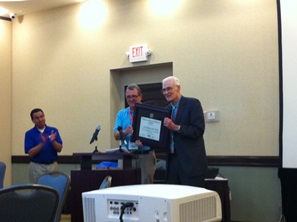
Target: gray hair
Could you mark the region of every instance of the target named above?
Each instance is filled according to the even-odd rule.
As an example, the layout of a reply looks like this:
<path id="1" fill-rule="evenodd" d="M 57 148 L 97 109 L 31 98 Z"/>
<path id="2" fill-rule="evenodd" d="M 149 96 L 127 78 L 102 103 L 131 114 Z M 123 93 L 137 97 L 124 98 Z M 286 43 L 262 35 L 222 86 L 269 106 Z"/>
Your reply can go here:
<path id="1" fill-rule="evenodd" d="M 132 90 L 136 89 L 137 90 L 139 95 L 142 94 L 141 88 L 136 84 L 133 83 L 133 84 L 128 85 L 126 89 L 126 92 L 128 90 Z"/>
<path id="2" fill-rule="evenodd" d="M 164 82 L 169 80 L 173 80 L 177 86 L 180 86 L 180 82 L 178 78 L 173 76 L 169 76 L 167 77 L 164 79 L 163 79 L 162 83 L 164 83 Z"/>

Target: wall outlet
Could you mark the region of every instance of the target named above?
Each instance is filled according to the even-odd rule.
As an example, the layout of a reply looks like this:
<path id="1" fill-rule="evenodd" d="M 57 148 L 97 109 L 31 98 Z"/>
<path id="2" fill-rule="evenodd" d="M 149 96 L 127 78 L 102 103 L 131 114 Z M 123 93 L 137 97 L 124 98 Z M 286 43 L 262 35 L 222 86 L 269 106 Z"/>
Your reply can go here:
<path id="1" fill-rule="evenodd" d="M 204 117 L 206 122 L 214 122 L 219 121 L 219 111 L 217 110 L 215 111 L 205 111 L 204 113 Z"/>

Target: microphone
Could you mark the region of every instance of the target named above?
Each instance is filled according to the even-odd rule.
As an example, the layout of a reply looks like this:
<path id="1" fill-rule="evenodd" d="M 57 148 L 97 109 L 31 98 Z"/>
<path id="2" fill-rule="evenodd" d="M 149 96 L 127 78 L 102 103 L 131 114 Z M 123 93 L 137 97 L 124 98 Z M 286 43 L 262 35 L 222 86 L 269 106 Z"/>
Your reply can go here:
<path id="1" fill-rule="evenodd" d="M 118 126 L 117 129 L 118 130 L 120 134 L 120 138 L 122 142 L 124 142 L 125 145 L 127 145 L 127 142 L 125 138 L 124 134 L 122 130 L 122 127 L 120 126 Z"/>
<path id="2" fill-rule="evenodd" d="M 96 139 L 97 142 L 98 137 L 97 139 L 98 134 L 101 129 L 100 125 L 98 125 L 95 130 L 95 132 L 94 132 L 90 142 L 91 145 Z"/>

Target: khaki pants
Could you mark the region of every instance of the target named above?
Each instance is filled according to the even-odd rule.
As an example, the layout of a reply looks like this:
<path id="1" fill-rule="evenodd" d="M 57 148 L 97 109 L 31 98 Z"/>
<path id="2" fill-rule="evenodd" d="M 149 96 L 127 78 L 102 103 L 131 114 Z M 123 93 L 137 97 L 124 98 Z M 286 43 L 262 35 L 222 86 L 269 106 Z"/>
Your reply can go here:
<path id="1" fill-rule="evenodd" d="M 146 154 L 138 154 L 137 157 L 136 161 L 133 161 L 132 166 L 135 168 L 140 167 L 141 169 L 141 183 L 144 184 L 152 184 L 153 182 L 155 172 L 156 168 L 156 160 L 155 151 L 153 150 Z"/>
<path id="2" fill-rule="evenodd" d="M 58 170 L 58 163 L 56 162 L 51 163 L 53 164 L 42 164 L 31 162 L 30 161 L 29 168 L 29 179 L 30 183 L 34 183 L 33 184 L 37 183 L 39 177 L 43 174 L 53 172 Z"/>

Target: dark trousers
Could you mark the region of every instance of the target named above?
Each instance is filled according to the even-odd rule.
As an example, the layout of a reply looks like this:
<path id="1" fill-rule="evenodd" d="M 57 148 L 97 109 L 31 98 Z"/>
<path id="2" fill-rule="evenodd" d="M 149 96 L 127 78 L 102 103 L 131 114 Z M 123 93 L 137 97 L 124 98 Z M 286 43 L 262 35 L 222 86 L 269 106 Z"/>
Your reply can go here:
<path id="1" fill-rule="evenodd" d="M 184 172 L 180 165 L 177 157 L 173 155 L 171 155 L 168 161 L 167 168 L 167 176 L 166 183 L 169 184 L 174 184 L 187 185 L 192 186 L 201 187 L 205 188 L 205 183 L 204 178 L 205 180 L 205 175 L 197 175 L 199 176 L 190 177 Z"/>

